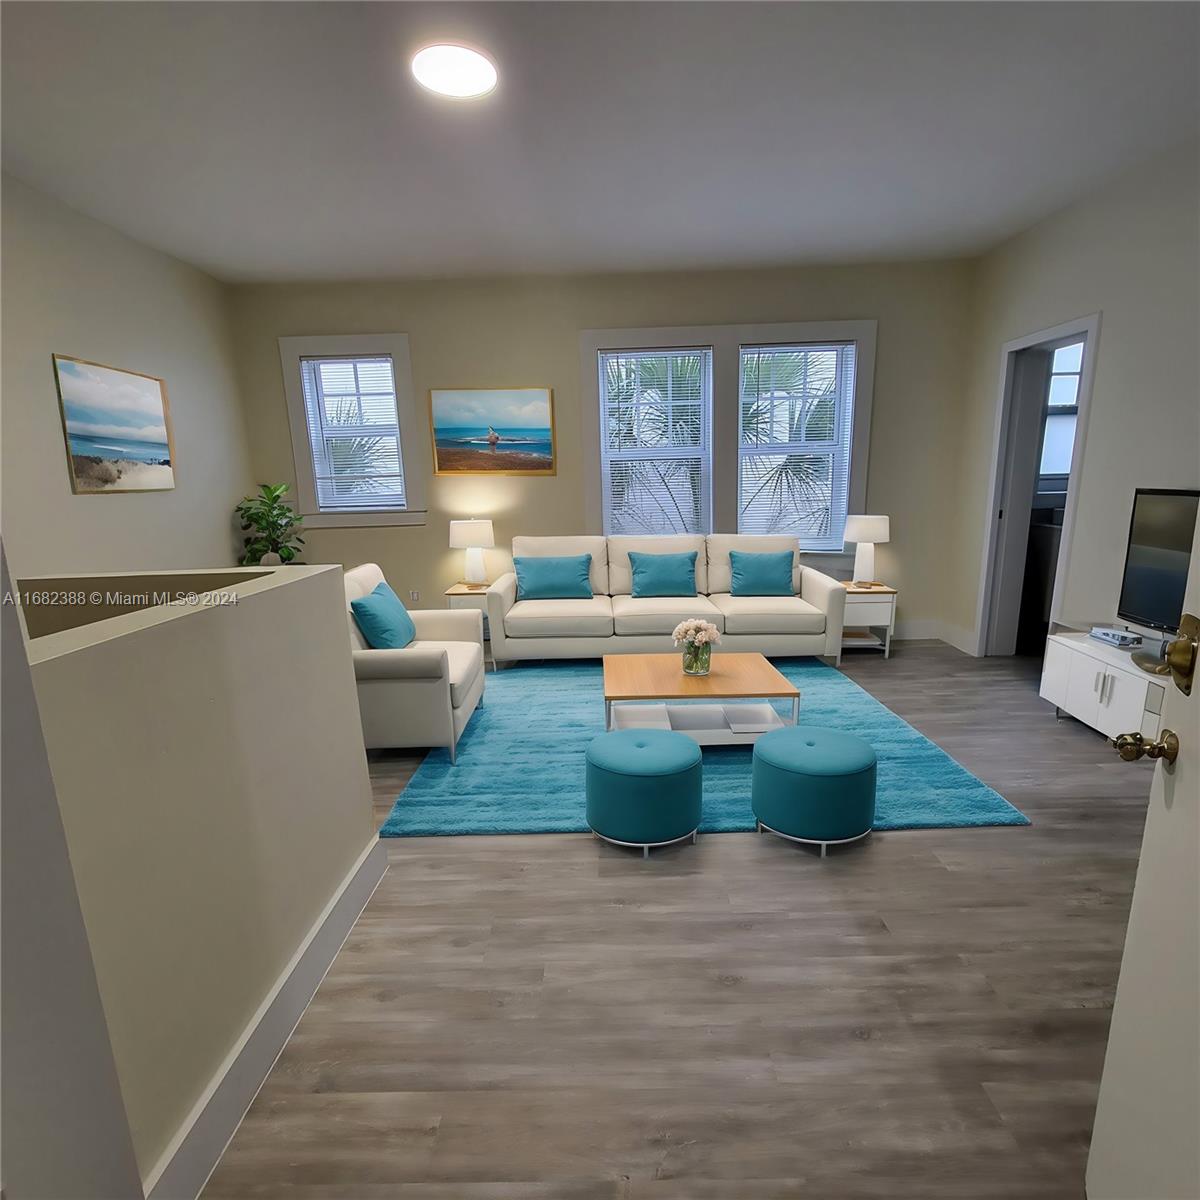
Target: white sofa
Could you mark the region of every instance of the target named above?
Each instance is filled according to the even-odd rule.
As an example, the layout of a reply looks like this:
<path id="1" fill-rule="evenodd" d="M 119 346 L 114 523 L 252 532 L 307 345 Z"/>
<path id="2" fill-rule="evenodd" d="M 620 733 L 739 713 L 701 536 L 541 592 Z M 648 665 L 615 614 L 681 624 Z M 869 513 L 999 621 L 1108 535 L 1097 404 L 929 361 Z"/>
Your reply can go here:
<path id="1" fill-rule="evenodd" d="M 616 652 L 659 652 L 673 649 L 671 632 L 681 619 L 701 616 L 716 625 L 723 636 L 719 647 L 728 650 L 757 650 L 769 656 L 821 655 L 840 660 L 845 598 L 844 586 L 826 574 L 801 565 L 796 539 L 786 536 L 719 535 L 674 535 L 657 537 L 597 536 L 516 537 L 512 547 L 514 557 L 591 555 L 592 599 L 518 600 L 516 574 L 506 573 L 488 588 L 487 605 L 493 657 L 498 664 L 520 660 L 593 657 Z M 629 551 L 657 553 L 696 552 L 696 597 L 634 599 Z M 757 552 L 793 551 L 793 595 L 770 597 L 732 596 L 730 550 Z"/>
<path id="2" fill-rule="evenodd" d="M 483 649 L 482 613 L 477 610 L 429 610 L 409 612 L 416 628 L 416 639 L 404 649 L 369 649 L 350 611 L 350 601 L 369 594 L 385 578 L 376 564 L 365 564 L 344 573 L 347 608 L 362 725 L 366 748 L 445 747 L 454 763 L 457 742 L 476 708 L 483 703 L 485 672 Z"/>

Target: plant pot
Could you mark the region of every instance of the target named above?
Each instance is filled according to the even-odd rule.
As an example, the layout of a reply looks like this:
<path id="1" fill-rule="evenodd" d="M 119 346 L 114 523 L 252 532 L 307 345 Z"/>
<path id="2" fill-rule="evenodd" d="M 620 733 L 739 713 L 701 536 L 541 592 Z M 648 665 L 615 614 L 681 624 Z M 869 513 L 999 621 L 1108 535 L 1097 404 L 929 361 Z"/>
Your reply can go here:
<path id="1" fill-rule="evenodd" d="M 282 565 L 282 561 L 279 555 L 274 552 L 267 552 L 260 559 L 258 565 L 263 566 L 278 566 Z"/>
<path id="2" fill-rule="evenodd" d="M 683 672 L 686 674 L 700 676 L 707 675 L 710 671 L 712 647 L 710 643 L 695 645 L 689 643 L 684 646 L 682 656 Z"/>

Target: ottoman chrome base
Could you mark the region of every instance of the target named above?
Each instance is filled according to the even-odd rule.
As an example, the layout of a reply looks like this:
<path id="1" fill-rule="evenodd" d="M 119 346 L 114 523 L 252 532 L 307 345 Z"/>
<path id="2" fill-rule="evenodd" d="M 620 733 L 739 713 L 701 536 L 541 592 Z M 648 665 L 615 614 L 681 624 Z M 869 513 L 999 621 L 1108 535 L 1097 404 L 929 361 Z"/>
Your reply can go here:
<path id="1" fill-rule="evenodd" d="M 826 857 L 827 847 L 833 845 L 844 845 L 862 840 L 872 833 L 874 829 L 869 829 L 860 834 L 847 838 L 832 840 L 824 840 L 805 838 L 781 832 L 768 826 L 759 820 L 757 826 L 757 832 L 767 831 L 778 837 L 791 841 L 803 844 L 820 845 L 820 857 Z"/>
<path id="2" fill-rule="evenodd" d="M 627 848 L 641 848 L 643 852 L 643 858 L 648 858 L 650 849 L 678 844 L 690 840 L 694 845 L 697 840 L 698 828 L 677 838 L 659 842 L 647 843 L 621 841 L 604 835 L 593 829 L 591 831 L 595 837 L 610 844 Z"/>

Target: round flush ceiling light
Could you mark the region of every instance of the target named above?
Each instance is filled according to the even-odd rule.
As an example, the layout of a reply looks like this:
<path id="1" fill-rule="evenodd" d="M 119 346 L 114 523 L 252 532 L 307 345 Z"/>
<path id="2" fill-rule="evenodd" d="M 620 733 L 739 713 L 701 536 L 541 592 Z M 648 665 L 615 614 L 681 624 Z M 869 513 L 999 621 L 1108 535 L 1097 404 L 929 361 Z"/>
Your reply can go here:
<path id="1" fill-rule="evenodd" d="M 412 71 L 418 83 L 429 91 L 456 99 L 474 99 L 488 94 L 496 87 L 498 74 L 494 63 L 484 54 L 464 46 L 452 44 L 435 44 L 422 48 L 412 59 Z"/>

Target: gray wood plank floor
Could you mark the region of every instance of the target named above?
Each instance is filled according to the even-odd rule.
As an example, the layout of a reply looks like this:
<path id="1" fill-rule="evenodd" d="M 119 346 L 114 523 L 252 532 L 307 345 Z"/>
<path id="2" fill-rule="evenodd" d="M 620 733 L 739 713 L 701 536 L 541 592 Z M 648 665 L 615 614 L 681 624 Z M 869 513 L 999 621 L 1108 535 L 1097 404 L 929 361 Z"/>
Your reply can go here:
<path id="1" fill-rule="evenodd" d="M 725 833 L 642 858 L 581 835 L 409 839 L 389 842 L 391 866 L 204 1191 L 208 1200 L 286 1197 L 296 1200 L 766 1200 L 802 1196 L 833 1200 L 1078 1200 L 1149 788 L 1147 764 L 1122 764 L 1099 735 L 1055 714 L 1038 696 L 1036 662 L 971 658 L 937 643 L 900 643 L 890 660 L 859 652 L 844 671 L 1027 813 L 1032 827 L 883 833 L 826 858 L 770 837 Z M 421 756 L 385 753 L 371 762 L 380 822 Z"/>

